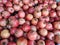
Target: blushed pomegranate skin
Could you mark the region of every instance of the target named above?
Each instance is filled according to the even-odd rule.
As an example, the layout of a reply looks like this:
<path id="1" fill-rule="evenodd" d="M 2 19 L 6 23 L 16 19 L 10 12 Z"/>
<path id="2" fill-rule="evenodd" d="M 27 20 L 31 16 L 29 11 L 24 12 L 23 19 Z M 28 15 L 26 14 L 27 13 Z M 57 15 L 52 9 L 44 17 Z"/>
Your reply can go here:
<path id="1" fill-rule="evenodd" d="M 27 5 L 23 5 L 23 9 L 26 10 L 28 10 L 29 6 Z"/>
<path id="2" fill-rule="evenodd" d="M 12 19 L 14 20 L 10 20 L 10 25 L 13 27 L 18 27 L 19 23 L 17 19 Z"/>
<path id="3" fill-rule="evenodd" d="M 31 14 L 27 14 L 26 17 L 27 20 L 32 20 L 33 19 L 33 15 Z"/>
<path id="4" fill-rule="evenodd" d="M 2 15 L 4 18 L 9 18 L 10 17 L 10 13 L 8 11 L 4 11 L 3 10 Z"/>
<path id="5" fill-rule="evenodd" d="M 48 16 L 49 14 L 49 10 L 45 9 L 46 10 L 42 10 L 42 15 L 44 16 Z"/>
<path id="6" fill-rule="evenodd" d="M 24 6 L 23 5 L 23 1 L 20 1 L 19 4 L 20 7 Z"/>
<path id="7" fill-rule="evenodd" d="M 47 36 L 48 32 L 46 29 L 40 29 L 39 32 L 39 34 L 43 36 Z"/>
<path id="8" fill-rule="evenodd" d="M 3 12 L 4 10 L 4 8 L 2 7 L 0 7 L 0 12 Z"/>
<path id="9" fill-rule="evenodd" d="M 52 4 L 51 8 L 54 9 L 57 7 L 56 3 L 55 2 L 53 3 Z"/>
<path id="10" fill-rule="evenodd" d="M 23 37 L 19 38 L 17 41 L 17 45 L 27 45 L 28 42 L 27 39 L 26 39 Z"/>
<path id="11" fill-rule="evenodd" d="M 19 2 L 19 0 L 13 0 L 13 3 L 18 4 Z"/>
<path id="12" fill-rule="evenodd" d="M 34 13 L 35 10 L 34 7 L 32 7 L 28 9 L 29 14 L 30 13 Z"/>
<path id="13" fill-rule="evenodd" d="M 34 14 L 35 18 L 37 18 L 41 17 L 41 11 L 35 11 Z"/>
<path id="14" fill-rule="evenodd" d="M 19 11 L 18 15 L 19 15 L 20 18 L 24 18 L 25 17 L 25 13 L 23 11 Z"/>
<path id="15" fill-rule="evenodd" d="M 30 31 L 27 35 L 29 40 L 36 40 L 37 38 L 37 33 L 32 31 Z"/>
<path id="16" fill-rule="evenodd" d="M 7 2 L 6 5 L 7 7 L 11 7 L 12 5 L 12 3 L 11 2 Z"/>
<path id="17" fill-rule="evenodd" d="M 60 43 L 60 2 L 56 0 L 0 0 L 0 45 L 56 45 L 57 42 L 57 45 L 59 45 Z"/>
<path id="18" fill-rule="evenodd" d="M 1 19 L 0 22 L 0 26 L 4 26 L 3 27 L 7 25 L 7 23 L 6 19 Z"/>
<path id="19" fill-rule="evenodd" d="M 32 25 L 31 28 L 32 31 L 37 31 L 37 30 L 36 26 Z"/>
<path id="20" fill-rule="evenodd" d="M 25 23 L 22 27 L 22 30 L 26 32 L 30 31 L 30 25 L 26 24 Z"/>
<path id="21" fill-rule="evenodd" d="M 50 13 L 50 17 L 56 17 L 57 16 L 56 12 L 52 11 Z M 52 16 L 52 14 L 53 14 L 53 15 Z"/>
<path id="22" fill-rule="evenodd" d="M 26 22 L 25 19 L 21 18 L 19 20 L 19 25 L 22 25 Z"/>
<path id="23" fill-rule="evenodd" d="M 34 18 L 31 20 L 31 24 L 33 25 L 37 25 L 38 21 L 38 19 Z"/>
<path id="24" fill-rule="evenodd" d="M 37 43 L 37 45 L 45 45 L 45 42 L 43 40 L 39 40 Z"/>
<path id="25" fill-rule="evenodd" d="M 49 32 L 47 36 L 48 39 L 53 40 L 54 38 L 54 33 L 50 32 Z"/>
<path id="26" fill-rule="evenodd" d="M 21 10 L 21 9 L 19 5 L 14 5 L 13 7 L 15 11 L 17 11 Z"/>
<path id="27" fill-rule="evenodd" d="M 2 3 L 5 4 L 7 3 L 7 0 L 2 0 Z"/>
<path id="28" fill-rule="evenodd" d="M 15 33 L 15 36 L 18 38 L 22 36 L 23 36 L 23 30 L 21 29 L 17 29 Z"/>
<path id="29" fill-rule="evenodd" d="M 10 32 L 11 35 L 15 34 L 15 33 L 17 29 L 18 28 L 12 28 L 11 27 Z"/>
<path id="30" fill-rule="evenodd" d="M 9 38 L 10 34 L 8 29 L 4 29 L 1 33 L 1 37 L 4 38 Z"/>
<path id="31" fill-rule="evenodd" d="M 29 4 L 30 0 L 23 0 L 24 5 L 25 4 Z"/>
<path id="32" fill-rule="evenodd" d="M 60 22 L 54 22 L 54 28 L 56 29 L 60 29 Z"/>
<path id="33" fill-rule="evenodd" d="M 39 21 L 37 25 L 39 28 L 45 28 L 46 24 L 44 21 Z"/>
<path id="34" fill-rule="evenodd" d="M 46 26 L 47 31 L 48 30 L 52 30 L 53 29 L 53 25 L 51 23 L 47 23 Z"/>

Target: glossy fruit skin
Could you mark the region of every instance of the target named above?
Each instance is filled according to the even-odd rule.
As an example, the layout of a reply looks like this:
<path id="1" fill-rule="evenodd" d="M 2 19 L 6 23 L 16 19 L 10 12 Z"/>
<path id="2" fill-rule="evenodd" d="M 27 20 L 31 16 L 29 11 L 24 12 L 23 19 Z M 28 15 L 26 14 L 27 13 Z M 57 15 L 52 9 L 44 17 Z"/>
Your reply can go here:
<path id="1" fill-rule="evenodd" d="M 24 18 L 25 17 L 25 13 L 23 11 L 19 11 L 18 14 L 18 15 L 20 18 Z"/>
<path id="2" fill-rule="evenodd" d="M 54 33 L 50 32 L 49 32 L 47 36 L 48 39 L 53 40 L 54 38 Z"/>
<path id="3" fill-rule="evenodd" d="M 0 7 L 0 12 L 3 12 L 4 10 L 4 8 L 2 7 Z"/>
<path id="4" fill-rule="evenodd" d="M 26 21 L 25 24 L 30 25 L 30 22 L 28 21 Z"/>
<path id="5" fill-rule="evenodd" d="M 15 34 L 15 33 L 17 29 L 18 28 L 12 28 L 11 27 L 10 32 L 11 35 Z"/>
<path id="6" fill-rule="evenodd" d="M 47 16 L 45 19 L 46 22 L 49 22 L 50 20 L 49 16 L 48 18 Z"/>
<path id="7" fill-rule="evenodd" d="M 10 34 L 8 30 L 6 29 L 4 29 L 1 33 L 1 37 L 4 38 L 9 38 Z"/>
<path id="8" fill-rule="evenodd" d="M 28 10 L 29 6 L 27 5 L 23 5 L 23 9 L 26 10 Z"/>
<path id="9" fill-rule="evenodd" d="M 36 40 L 37 38 L 37 33 L 32 31 L 30 31 L 30 33 L 29 31 L 27 35 L 29 40 Z"/>
<path id="10" fill-rule="evenodd" d="M 47 23 L 46 26 L 47 31 L 48 30 L 52 30 L 53 29 L 53 25 L 51 23 Z"/>
<path id="11" fill-rule="evenodd" d="M 50 13 L 50 17 L 54 17 L 53 18 L 57 16 L 57 15 L 55 11 L 51 11 Z M 52 14 L 53 14 L 53 15 L 52 16 Z"/>
<path id="12" fill-rule="evenodd" d="M 31 20 L 31 24 L 33 25 L 37 25 L 38 21 L 38 19 L 34 18 Z"/>
<path id="13" fill-rule="evenodd" d="M 19 25 L 22 25 L 26 22 L 25 19 L 21 18 L 19 20 Z"/>
<path id="14" fill-rule="evenodd" d="M 34 13 L 34 17 L 37 18 L 41 17 L 41 11 L 35 11 Z"/>
<path id="15" fill-rule="evenodd" d="M 19 2 L 19 0 L 13 0 L 14 4 L 18 4 Z"/>
<path id="16" fill-rule="evenodd" d="M 19 29 L 17 29 L 15 33 L 15 36 L 18 38 L 22 36 L 23 36 L 23 30 Z"/>
<path id="17" fill-rule="evenodd" d="M 30 27 L 31 29 L 30 25 L 26 24 L 25 23 L 22 27 L 22 30 L 26 32 L 30 31 Z"/>
<path id="18" fill-rule="evenodd" d="M 5 4 L 7 3 L 7 0 L 2 0 L 2 3 Z"/>
<path id="19" fill-rule="evenodd" d="M 17 41 L 17 45 L 27 45 L 28 42 L 27 39 L 26 39 L 23 37 L 19 38 Z"/>
<path id="20" fill-rule="evenodd" d="M 5 19 L 1 19 L 0 22 L 0 26 L 4 26 L 3 27 L 7 25 L 7 20 Z"/>
<path id="21" fill-rule="evenodd" d="M 37 31 L 37 30 L 36 26 L 32 25 L 31 28 L 32 31 Z"/>
<path id="22" fill-rule="evenodd" d="M 39 34 L 43 36 L 47 36 L 48 32 L 46 29 L 40 29 L 39 32 Z"/>
<path id="23" fill-rule="evenodd" d="M 51 7 L 53 9 L 55 9 L 57 6 L 55 2 L 54 2 Z"/>
<path id="24" fill-rule="evenodd" d="M 14 19 L 10 20 L 10 25 L 13 27 L 18 27 L 19 25 L 19 21 L 17 19 Z"/>
<path id="25" fill-rule="evenodd" d="M 42 15 L 44 16 L 48 16 L 49 15 L 49 11 L 45 9 L 46 10 L 42 10 Z"/>
<path id="26" fill-rule="evenodd" d="M 34 13 L 35 10 L 34 7 L 32 7 L 28 9 L 29 14 L 30 13 Z"/>
<path id="27" fill-rule="evenodd" d="M 59 2 L 56 0 L 0 0 L 0 45 L 55 45 L 56 42 L 58 45 L 60 45 L 60 2 Z"/>
<path id="28" fill-rule="evenodd" d="M 33 15 L 31 14 L 27 14 L 26 18 L 28 21 L 33 19 Z"/>
<path id="29" fill-rule="evenodd" d="M 8 7 L 12 7 L 12 3 L 10 1 L 6 3 L 7 8 Z"/>
<path id="30" fill-rule="evenodd" d="M 20 7 L 24 6 L 23 5 L 23 1 L 20 1 L 19 4 Z"/>
<path id="31" fill-rule="evenodd" d="M 23 0 L 24 5 L 25 4 L 29 4 L 30 0 Z"/>
<path id="32" fill-rule="evenodd" d="M 45 45 L 45 42 L 43 40 L 39 40 L 37 43 L 37 45 Z"/>
<path id="33" fill-rule="evenodd" d="M 15 11 L 17 11 L 21 10 L 21 9 L 19 5 L 14 5 L 13 7 Z"/>
<path id="34" fill-rule="evenodd" d="M 4 18 L 9 18 L 10 17 L 10 13 L 8 11 L 4 11 L 3 10 L 2 15 Z"/>
<path id="35" fill-rule="evenodd" d="M 46 24 L 44 21 L 39 21 L 37 25 L 39 28 L 45 28 Z"/>
<path id="36" fill-rule="evenodd" d="M 54 28 L 56 29 L 60 29 L 60 22 L 54 22 Z"/>

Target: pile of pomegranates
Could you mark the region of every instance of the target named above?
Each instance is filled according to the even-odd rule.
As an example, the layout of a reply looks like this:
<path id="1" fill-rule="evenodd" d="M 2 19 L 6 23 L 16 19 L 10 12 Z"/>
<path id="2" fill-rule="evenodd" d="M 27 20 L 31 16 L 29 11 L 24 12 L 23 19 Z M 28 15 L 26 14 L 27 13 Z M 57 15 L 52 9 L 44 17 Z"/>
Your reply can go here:
<path id="1" fill-rule="evenodd" d="M 60 45 L 60 2 L 58 2 L 55 0 L 0 0 L 0 45 Z"/>

